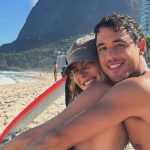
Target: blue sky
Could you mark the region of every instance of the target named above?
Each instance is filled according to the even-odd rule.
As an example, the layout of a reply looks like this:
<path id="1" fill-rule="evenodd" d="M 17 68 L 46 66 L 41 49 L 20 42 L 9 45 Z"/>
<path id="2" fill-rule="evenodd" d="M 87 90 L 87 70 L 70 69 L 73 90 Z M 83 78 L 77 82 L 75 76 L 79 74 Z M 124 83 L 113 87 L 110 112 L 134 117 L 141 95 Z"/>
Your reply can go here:
<path id="1" fill-rule="evenodd" d="M 17 37 L 26 20 L 28 15 L 30 12 L 32 8 L 36 3 L 39 0 L 0 0 L 0 45 L 14 41 Z"/>

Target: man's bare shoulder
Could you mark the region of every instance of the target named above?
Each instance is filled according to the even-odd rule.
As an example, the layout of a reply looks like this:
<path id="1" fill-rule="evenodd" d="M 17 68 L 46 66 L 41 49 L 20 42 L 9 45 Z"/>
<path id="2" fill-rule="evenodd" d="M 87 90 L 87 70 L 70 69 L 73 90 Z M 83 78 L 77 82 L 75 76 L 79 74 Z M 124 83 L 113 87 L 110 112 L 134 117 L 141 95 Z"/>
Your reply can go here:
<path id="1" fill-rule="evenodd" d="M 139 77 L 130 78 L 120 82 L 112 87 L 108 92 L 104 95 L 103 100 L 104 103 L 108 103 L 114 107 L 118 109 L 127 110 L 124 112 L 128 112 L 136 115 L 137 109 L 139 113 L 140 112 L 142 111 L 141 106 L 143 106 L 143 110 L 150 106 L 150 74 L 147 73 Z"/>
<path id="2" fill-rule="evenodd" d="M 119 90 L 120 92 L 125 90 L 129 92 L 131 90 L 133 91 L 131 92 L 139 90 L 145 91 L 144 90 L 148 91 L 146 90 L 150 91 L 150 71 L 148 71 L 144 73 L 140 76 L 138 77 L 132 77 L 124 80 L 116 84 L 112 89 L 116 90 L 117 88 L 117 92 Z"/>

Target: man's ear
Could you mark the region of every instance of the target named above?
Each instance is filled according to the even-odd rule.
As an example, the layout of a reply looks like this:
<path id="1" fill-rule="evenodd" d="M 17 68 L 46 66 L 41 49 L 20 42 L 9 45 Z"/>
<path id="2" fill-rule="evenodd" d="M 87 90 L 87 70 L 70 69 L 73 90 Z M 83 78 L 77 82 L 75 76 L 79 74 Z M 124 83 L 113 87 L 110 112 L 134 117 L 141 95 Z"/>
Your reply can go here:
<path id="1" fill-rule="evenodd" d="M 139 49 L 139 53 L 140 55 L 144 55 L 144 54 L 146 51 L 146 40 L 145 39 L 141 39 L 137 44 L 137 45 Z"/>

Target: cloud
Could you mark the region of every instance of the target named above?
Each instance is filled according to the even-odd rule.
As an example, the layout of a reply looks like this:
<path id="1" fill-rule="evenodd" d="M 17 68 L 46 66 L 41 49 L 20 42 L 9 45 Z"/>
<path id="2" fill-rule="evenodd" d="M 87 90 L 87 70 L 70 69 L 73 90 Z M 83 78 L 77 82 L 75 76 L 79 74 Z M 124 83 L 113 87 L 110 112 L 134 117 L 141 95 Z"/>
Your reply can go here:
<path id="1" fill-rule="evenodd" d="M 39 1 L 37 0 L 30 0 L 31 5 L 34 6 L 35 6 L 35 4 Z"/>

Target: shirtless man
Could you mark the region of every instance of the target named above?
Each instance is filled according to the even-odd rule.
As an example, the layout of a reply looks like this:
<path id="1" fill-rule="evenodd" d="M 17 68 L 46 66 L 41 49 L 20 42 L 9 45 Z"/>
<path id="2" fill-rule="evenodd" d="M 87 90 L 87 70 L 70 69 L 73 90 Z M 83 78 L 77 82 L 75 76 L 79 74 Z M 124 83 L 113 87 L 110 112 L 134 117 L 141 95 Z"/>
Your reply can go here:
<path id="1" fill-rule="evenodd" d="M 135 149 L 136 150 L 150 150 L 150 72 L 145 61 L 144 55 L 146 48 L 146 44 L 144 36 L 138 23 L 130 17 L 116 14 L 112 14 L 112 15 L 105 17 L 99 22 L 95 28 L 96 36 L 96 44 L 99 55 L 99 58 L 102 69 L 107 76 L 116 84 L 102 97 L 97 105 L 81 113 L 69 121 L 52 130 L 45 132 L 41 138 L 29 146 L 28 150 L 39 150 L 43 149 L 54 150 L 64 150 L 70 147 L 88 139 L 94 136 L 98 133 L 102 132 L 124 121 L 128 134 L 130 141 Z M 78 98 L 78 100 L 87 99 L 92 99 L 91 95 L 90 90 L 97 91 L 98 89 L 98 84 L 88 89 L 88 93 L 87 91 L 82 92 Z"/>

